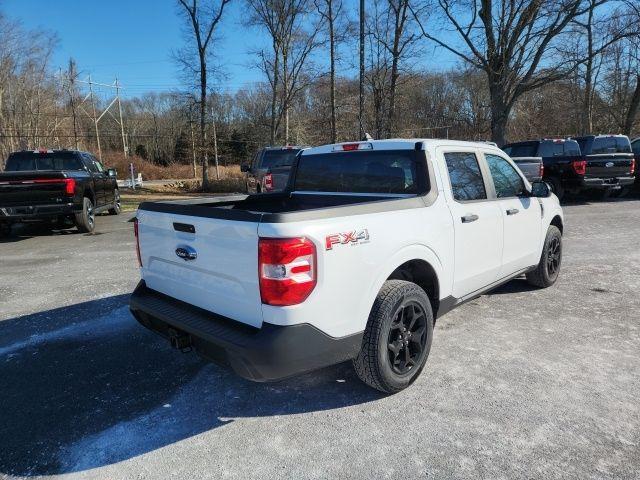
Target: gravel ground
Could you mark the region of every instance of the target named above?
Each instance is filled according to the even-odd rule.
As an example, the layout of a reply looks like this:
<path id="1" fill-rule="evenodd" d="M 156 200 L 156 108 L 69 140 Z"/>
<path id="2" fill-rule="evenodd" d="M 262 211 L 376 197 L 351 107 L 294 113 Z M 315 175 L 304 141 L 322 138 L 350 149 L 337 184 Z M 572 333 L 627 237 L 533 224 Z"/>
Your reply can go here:
<path id="1" fill-rule="evenodd" d="M 451 312 L 437 322 L 431 356 L 423 374 L 412 387 L 394 396 L 382 396 L 359 383 L 348 363 L 275 384 L 252 384 L 195 357 L 174 352 L 165 342 L 135 323 L 127 310 L 127 295 L 138 282 L 130 215 L 97 218 L 97 235 L 47 234 L 24 228 L 0 247 L 0 478 L 63 475 L 68 478 L 128 479 L 133 478 L 443 478 L 540 479 L 557 478 L 640 479 L 640 249 L 640 201 L 567 205 L 563 272 L 556 286 L 545 290 L 534 290 L 518 279 Z"/>

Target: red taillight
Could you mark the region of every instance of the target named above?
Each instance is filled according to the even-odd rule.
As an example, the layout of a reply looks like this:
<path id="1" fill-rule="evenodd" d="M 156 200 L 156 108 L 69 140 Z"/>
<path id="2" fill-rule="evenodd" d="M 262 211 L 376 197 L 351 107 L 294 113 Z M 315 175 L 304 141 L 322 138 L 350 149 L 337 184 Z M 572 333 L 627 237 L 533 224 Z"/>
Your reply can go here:
<path id="1" fill-rule="evenodd" d="M 65 193 L 68 195 L 73 196 L 75 193 L 75 189 L 76 183 L 75 179 L 72 178 L 68 178 L 64 180 L 65 186 Z"/>
<path id="2" fill-rule="evenodd" d="M 134 232 L 136 243 L 136 250 L 139 267 L 142 267 L 142 263 L 141 256 L 139 238 L 139 230 L 138 219 L 134 217 Z"/>
<path id="3" fill-rule="evenodd" d="M 632 176 L 635 172 L 635 168 L 636 164 L 635 163 L 635 159 L 632 159 L 631 162 L 631 166 L 630 173 Z"/>
<path id="4" fill-rule="evenodd" d="M 572 167 L 575 173 L 579 175 L 585 175 L 586 171 L 586 164 L 587 164 L 586 160 L 576 160 L 572 162 Z"/>
<path id="5" fill-rule="evenodd" d="M 539 169 L 539 175 L 541 179 L 544 175 L 544 166 L 541 162 Z"/>
<path id="6" fill-rule="evenodd" d="M 304 238 L 260 238 L 258 246 L 259 264 L 259 280 L 262 303 L 277 306 L 285 306 L 298 304 L 304 301 L 311 293 L 315 287 L 317 275 L 316 268 L 316 248 L 311 240 Z"/>
<path id="7" fill-rule="evenodd" d="M 270 191 L 273 190 L 273 180 L 272 175 L 273 174 L 269 173 L 264 176 L 264 186 L 266 191 Z"/>

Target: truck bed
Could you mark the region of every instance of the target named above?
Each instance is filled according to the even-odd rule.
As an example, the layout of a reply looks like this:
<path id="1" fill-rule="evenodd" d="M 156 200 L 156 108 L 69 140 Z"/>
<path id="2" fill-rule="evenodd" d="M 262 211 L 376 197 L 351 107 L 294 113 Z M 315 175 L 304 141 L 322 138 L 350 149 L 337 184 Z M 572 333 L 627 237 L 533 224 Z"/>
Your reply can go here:
<path id="1" fill-rule="evenodd" d="M 200 198 L 181 201 L 153 202 L 140 203 L 139 210 L 168 213 L 188 216 L 271 223 L 279 223 L 291 221 L 368 213 L 425 206 L 425 197 L 398 195 L 359 195 L 355 194 L 345 195 L 317 193 L 280 193 L 240 196 L 236 196 L 221 201 L 220 197 L 208 199 Z"/>

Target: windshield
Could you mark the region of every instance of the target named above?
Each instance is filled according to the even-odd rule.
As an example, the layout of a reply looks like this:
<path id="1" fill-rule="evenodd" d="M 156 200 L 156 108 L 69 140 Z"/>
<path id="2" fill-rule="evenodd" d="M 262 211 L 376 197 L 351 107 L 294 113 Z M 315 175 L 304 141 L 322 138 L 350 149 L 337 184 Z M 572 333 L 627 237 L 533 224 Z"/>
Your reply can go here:
<path id="1" fill-rule="evenodd" d="M 83 165 L 80 159 L 72 152 L 48 152 L 44 153 L 26 152 L 18 152 L 10 154 L 6 164 L 5 171 L 22 171 L 45 170 L 79 170 L 83 169 Z"/>
<path id="2" fill-rule="evenodd" d="M 325 154 L 302 155 L 298 164 L 295 181 L 295 190 L 302 191 L 369 193 L 413 194 L 424 190 L 419 186 L 425 182 L 420 179 L 426 177 L 426 173 L 420 175 L 416 152 L 412 150 L 403 150 L 393 151 L 380 151 L 336 152 Z"/>
<path id="3" fill-rule="evenodd" d="M 503 148 L 503 151 L 512 157 L 532 157 L 536 156 L 536 143 L 528 143 L 526 144 L 520 144 L 508 145 Z"/>
<path id="4" fill-rule="evenodd" d="M 270 168 L 286 166 L 292 166 L 296 156 L 300 149 L 287 149 L 285 150 L 266 150 L 263 155 L 259 168 L 267 169 Z"/>

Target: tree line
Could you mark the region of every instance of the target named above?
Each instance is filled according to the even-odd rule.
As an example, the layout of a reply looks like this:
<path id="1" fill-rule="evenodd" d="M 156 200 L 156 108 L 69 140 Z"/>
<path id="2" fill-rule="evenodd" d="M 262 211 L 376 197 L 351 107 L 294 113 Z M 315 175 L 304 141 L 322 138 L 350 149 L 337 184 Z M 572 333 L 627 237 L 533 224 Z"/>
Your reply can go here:
<path id="1" fill-rule="evenodd" d="M 364 111 L 359 119 L 359 17 L 353 3 L 345 0 L 176 0 L 176 11 L 186 26 L 184 42 L 173 56 L 184 77 L 184 90 L 145 94 L 122 101 L 125 137 L 123 141 L 117 116 L 106 115 L 101 119 L 100 133 L 104 151 L 122 151 L 126 144 L 128 152 L 162 165 L 179 162 L 203 164 L 203 184 L 208 182 L 207 164 L 214 162 L 235 163 L 246 161 L 261 146 L 284 144 L 312 145 L 360 138 L 360 122 L 374 138 L 407 137 L 444 137 L 473 140 L 492 140 L 500 144 L 509 140 L 590 133 L 639 133 L 640 87 L 640 2 L 636 0 L 366 0 L 364 21 Z M 102 111 L 107 100 L 88 98 L 87 88 L 73 59 L 64 69 L 55 70 L 50 59 L 58 44 L 54 33 L 44 31 L 32 32 L 0 13 L 0 154 L 3 161 L 10 151 L 38 146 L 95 149 L 96 137 L 92 108 Z M 261 47 L 250 53 L 264 80 L 231 92 L 218 90 L 214 80 L 225 60 L 219 36 L 221 24 L 230 21 L 229 6 L 235 3 L 243 5 L 244 28 L 261 36 Z M 455 59 L 448 69 L 437 64 L 444 58 Z"/>

